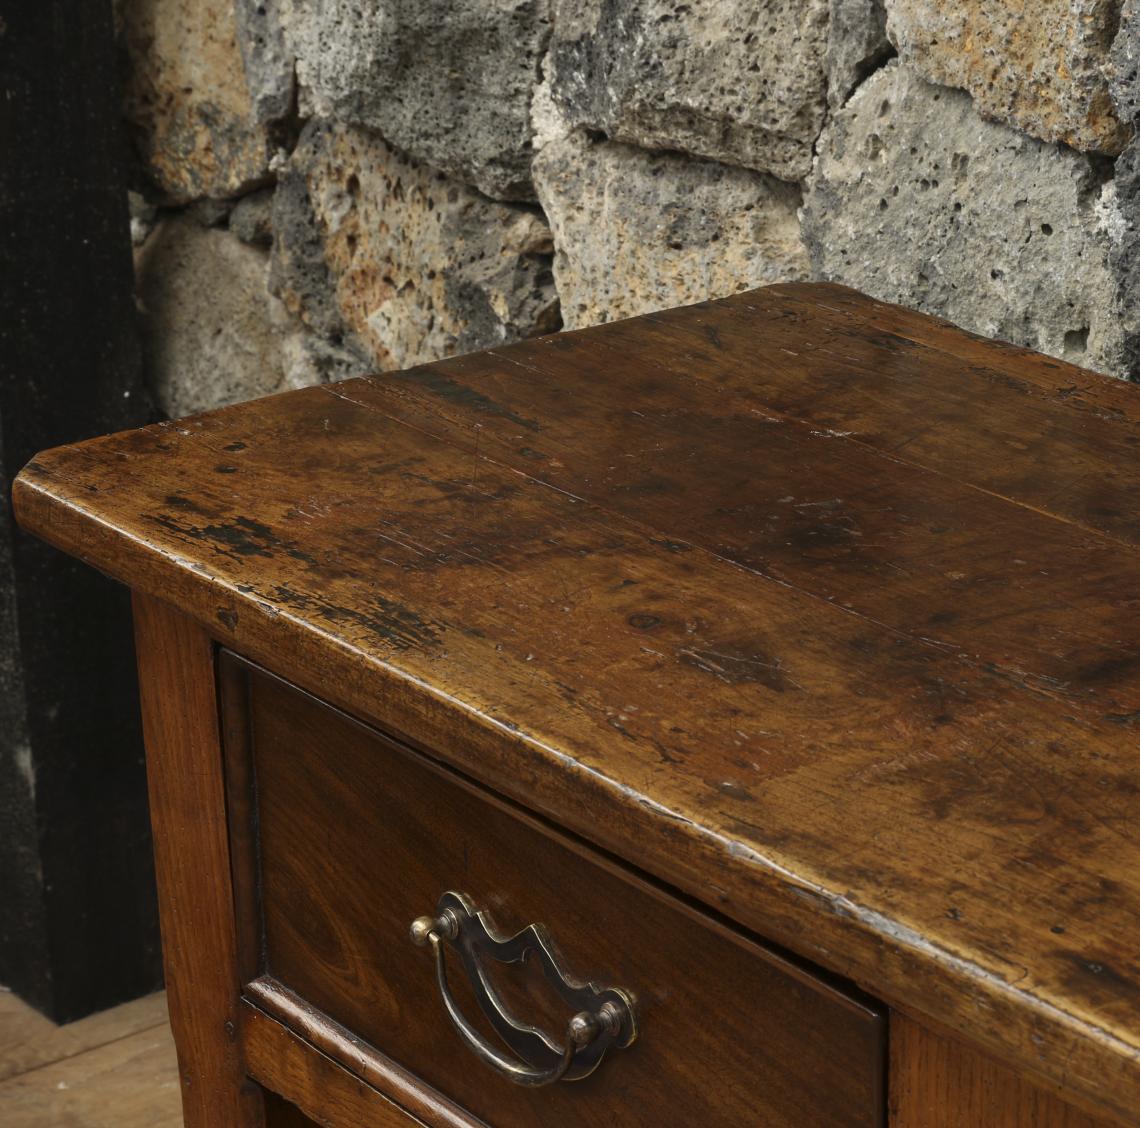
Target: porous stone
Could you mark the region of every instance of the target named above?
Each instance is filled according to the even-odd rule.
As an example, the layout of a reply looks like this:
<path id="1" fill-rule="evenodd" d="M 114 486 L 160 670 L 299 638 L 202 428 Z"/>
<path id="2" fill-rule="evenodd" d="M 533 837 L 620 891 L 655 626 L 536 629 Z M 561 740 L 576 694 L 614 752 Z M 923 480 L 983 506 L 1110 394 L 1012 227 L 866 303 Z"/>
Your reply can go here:
<path id="1" fill-rule="evenodd" d="M 759 0 L 745 5 L 718 0 L 557 0 L 554 31 L 547 63 L 551 96 L 570 125 L 604 131 L 609 138 L 656 149 L 672 149 L 772 173 L 787 180 L 801 179 L 810 169 L 812 149 L 826 112 L 829 0 Z"/>
<path id="2" fill-rule="evenodd" d="M 308 136 L 303 132 L 291 163 L 280 170 L 272 208 L 272 247 L 269 289 L 316 334 L 326 338 L 335 338 L 344 334 L 345 328 L 337 300 L 335 281 L 325 258 L 323 225 L 319 222 L 309 190 L 308 164 L 312 157 L 312 126 Z"/>
<path id="3" fill-rule="evenodd" d="M 193 201 L 184 211 L 203 227 L 216 227 L 226 224 L 230 215 L 234 201 L 221 199 L 204 198 Z"/>
<path id="4" fill-rule="evenodd" d="M 243 243 L 225 229 L 203 227 L 184 213 L 163 220 L 136 257 L 136 278 L 141 309 L 146 377 L 156 401 L 165 414 L 174 418 L 324 379 L 319 363 L 307 364 L 302 330 L 267 289 L 268 255 Z"/>
<path id="5" fill-rule="evenodd" d="M 554 232 L 556 251 L 554 267 L 566 327 L 574 328 L 725 295 L 773 282 L 806 278 L 809 264 L 797 223 L 798 188 L 757 172 L 670 154 L 656 154 L 615 142 L 592 142 L 581 133 L 547 143 L 535 161 L 536 186 Z"/>
<path id="6" fill-rule="evenodd" d="M 1108 71 L 1110 93 L 1118 116 L 1123 122 L 1134 123 L 1140 115 L 1140 0 L 1124 0 L 1120 15 L 1118 31 L 1111 50 Z"/>
<path id="7" fill-rule="evenodd" d="M 287 40 L 282 17 L 285 4 L 280 0 L 233 0 L 238 42 L 243 62 L 245 78 L 254 119 L 263 124 L 277 121 L 287 116 L 292 109 L 294 88 L 294 61 L 291 47 Z"/>
<path id="8" fill-rule="evenodd" d="M 1109 373 L 1125 373 L 1125 338 L 1114 308 L 1115 286 L 1110 264 L 1111 185 L 1105 183 L 1102 161 L 1061 146 L 1047 145 L 1009 127 L 981 120 L 967 94 L 924 82 L 908 65 L 891 64 L 868 79 L 825 129 L 801 216 L 815 274 L 853 286 L 879 298 L 935 313 L 983 335 L 1001 338 Z"/>
<path id="9" fill-rule="evenodd" d="M 259 246 L 268 247 L 272 244 L 273 231 L 272 227 L 273 189 L 266 189 L 246 195 L 236 203 L 229 215 L 228 228 L 244 242 Z"/>
<path id="10" fill-rule="evenodd" d="M 344 328 L 355 334 L 381 369 L 400 368 L 554 329 L 558 326 L 557 299 L 551 271 L 552 246 L 549 228 L 535 208 L 499 203 L 396 152 L 374 131 L 338 123 L 312 122 L 306 127 L 276 193 L 273 288 L 290 308 L 323 335 Z"/>
<path id="11" fill-rule="evenodd" d="M 1111 241 L 1111 263 L 1117 288 L 1119 315 L 1124 344 L 1123 370 L 1132 380 L 1140 380 L 1140 140 L 1134 138 L 1116 163 L 1114 180 L 1106 187 L 1107 223 Z"/>
<path id="12" fill-rule="evenodd" d="M 376 369 L 370 359 L 351 337 L 347 341 L 326 339 L 295 325 L 281 340 L 281 351 L 284 388 L 298 388 L 316 384 L 334 382 L 369 373 Z"/>
<path id="13" fill-rule="evenodd" d="M 1063 142 L 1080 149 L 1119 153 L 1129 133 L 1114 110 L 1106 76 L 1109 54 L 1117 28 L 1121 0 L 1014 0 L 888 0 L 888 32 L 903 59 L 930 81 L 968 90 L 984 117 L 1011 123 L 1042 140 Z"/>
<path id="14" fill-rule="evenodd" d="M 122 0 L 120 33 L 127 55 L 125 111 L 145 173 L 171 202 L 185 202 L 200 196 L 234 196 L 266 177 L 272 148 L 266 127 L 257 120 L 252 110 L 236 34 L 234 0 Z"/>
<path id="15" fill-rule="evenodd" d="M 549 0 L 372 0 L 294 0 L 288 23 L 306 99 L 315 115 L 372 127 L 403 151 L 500 199 L 531 199 L 529 107 L 549 32 Z"/>
<path id="16" fill-rule="evenodd" d="M 828 78 L 828 105 L 833 110 L 842 106 L 858 84 L 894 54 L 886 32 L 886 12 L 884 0 L 831 0 L 829 19 L 826 63 Z"/>

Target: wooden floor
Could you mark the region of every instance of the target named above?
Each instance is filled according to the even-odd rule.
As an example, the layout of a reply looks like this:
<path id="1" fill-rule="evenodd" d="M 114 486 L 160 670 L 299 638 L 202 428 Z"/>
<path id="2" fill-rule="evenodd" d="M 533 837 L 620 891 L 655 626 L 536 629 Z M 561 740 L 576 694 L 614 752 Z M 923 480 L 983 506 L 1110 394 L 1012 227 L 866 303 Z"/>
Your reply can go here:
<path id="1" fill-rule="evenodd" d="M 0 987 L 0 1124 L 5 1128 L 181 1128 L 180 1099 L 175 1055 L 167 1021 L 165 995 L 157 994 L 59 1028 L 21 1002 L 10 992 Z"/>

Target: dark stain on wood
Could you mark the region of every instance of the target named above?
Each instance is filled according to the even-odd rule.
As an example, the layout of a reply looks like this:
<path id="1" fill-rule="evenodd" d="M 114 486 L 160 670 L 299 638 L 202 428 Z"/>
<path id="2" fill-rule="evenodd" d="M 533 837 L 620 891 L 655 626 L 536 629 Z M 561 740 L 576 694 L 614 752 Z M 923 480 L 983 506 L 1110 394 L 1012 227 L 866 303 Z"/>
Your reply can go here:
<path id="1" fill-rule="evenodd" d="M 648 613 L 638 612 L 628 616 L 627 622 L 632 626 L 639 630 L 651 630 L 661 625 L 663 621 L 659 616 Z"/>
<path id="2" fill-rule="evenodd" d="M 189 512 L 202 512 L 192 499 L 178 494 L 169 494 L 163 500 L 165 505 L 171 508 Z"/>
<path id="3" fill-rule="evenodd" d="M 482 414 L 497 416 L 529 431 L 538 431 L 542 428 L 537 422 L 525 418 L 510 410 L 504 408 L 486 395 L 443 374 L 434 368 L 414 368 L 385 378 L 395 381 L 413 382 L 426 388 L 436 395 L 457 406 Z"/>
<path id="4" fill-rule="evenodd" d="M 376 639 L 389 644 L 398 649 L 436 649 L 442 644 L 442 624 L 430 622 L 399 602 L 375 594 L 364 607 L 344 606 L 314 594 L 294 590 L 285 585 L 278 585 L 273 590 L 272 597 L 276 603 L 306 614 L 319 616 L 330 625 L 353 624 L 365 630 Z"/>
<path id="5" fill-rule="evenodd" d="M 297 547 L 295 543 L 280 540 L 270 528 L 261 522 L 244 516 L 238 516 L 233 521 L 200 526 L 181 521 L 167 514 L 149 518 L 170 531 L 190 540 L 212 545 L 217 552 L 236 557 L 259 556 L 269 558 L 277 551 L 312 565 L 318 564 L 315 557 Z M 206 511 L 192 504 L 176 507 L 202 514 Z"/>

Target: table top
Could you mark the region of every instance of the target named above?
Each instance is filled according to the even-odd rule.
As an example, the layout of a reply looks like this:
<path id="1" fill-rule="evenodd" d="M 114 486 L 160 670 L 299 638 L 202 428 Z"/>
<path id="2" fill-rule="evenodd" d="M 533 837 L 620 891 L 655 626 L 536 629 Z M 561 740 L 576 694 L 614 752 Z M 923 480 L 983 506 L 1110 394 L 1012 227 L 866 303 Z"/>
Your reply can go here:
<path id="1" fill-rule="evenodd" d="M 1140 1105 L 1140 508 L 1140 394 L 1131 387 L 830 285 L 786 285 L 384 375 L 294 392 L 45 453 L 29 464 L 14 488 L 18 518 L 35 533 L 207 624 L 217 639 L 353 712 L 410 736 L 453 765 L 794 952 L 859 983 L 892 1005 L 962 1034 L 1084 1105 L 1129 1118 Z"/>

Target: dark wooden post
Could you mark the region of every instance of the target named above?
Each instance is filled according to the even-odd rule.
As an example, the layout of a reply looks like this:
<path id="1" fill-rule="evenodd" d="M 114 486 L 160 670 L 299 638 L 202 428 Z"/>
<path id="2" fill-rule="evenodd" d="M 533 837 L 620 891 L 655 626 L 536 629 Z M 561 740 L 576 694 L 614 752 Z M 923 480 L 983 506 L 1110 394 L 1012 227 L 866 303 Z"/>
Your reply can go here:
<path id="1" fill-rule="evenodd" d="M 0 0 L 0 264 L 0 680 L 0 980 L 57 1020 L 70 1019 L 154 988 L 160 977 L 146 794 L 126 594 L 83 566 L 13 528 L 8 487 L 17 470 L 39 449 L 148 421 L 135 333 L 126 197 L 110 0 Z"/>

